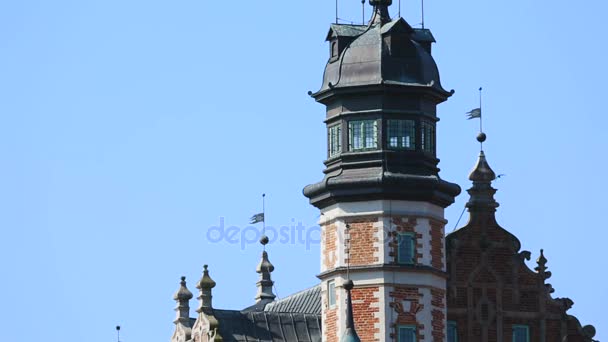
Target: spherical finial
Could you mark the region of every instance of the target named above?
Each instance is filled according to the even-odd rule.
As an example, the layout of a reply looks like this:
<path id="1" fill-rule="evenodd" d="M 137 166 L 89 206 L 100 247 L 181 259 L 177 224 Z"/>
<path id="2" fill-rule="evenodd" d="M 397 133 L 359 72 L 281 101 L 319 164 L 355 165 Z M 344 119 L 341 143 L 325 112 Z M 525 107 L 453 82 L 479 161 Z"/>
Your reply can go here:
<path id="1" fill-rule="evenodd" d="M 352 280 L 349 279 L 344 282 L 343 287 L 348 291 L 352 290 L 354 288 L 354 284 Z"/>
<path id="2" fill-rule="evenodd" d="M 121 328 L 118 324 L 116 327 L 117 332 L 118 330 L 119 332 Z"/>
<path id="3" fill-rule="evenodd" d="M 186 277 L 185 276 L 181 276 L 181 281 L 185 281 L 186 279 Z"/>
<path id="4" fill-rule="evenodd" d="M 265 246 L 266 245 L 269 243 L 269 239 L 268 236 L 264 235 L 260 238 L 260 243 Z"/>
<path id="5" fill-rule="evenodd" d="M 477 137 L 477 141 L 481 143 L 485 142 L 487 138 L 486 134 L 482 132 L 480 132 Z"/>
<path id="6" fill-rule="evenodd" d="M 208 265 L 206 264 L 202 267 L 204 267 L 204 271 L 207 271 L 208 267 Z"/>

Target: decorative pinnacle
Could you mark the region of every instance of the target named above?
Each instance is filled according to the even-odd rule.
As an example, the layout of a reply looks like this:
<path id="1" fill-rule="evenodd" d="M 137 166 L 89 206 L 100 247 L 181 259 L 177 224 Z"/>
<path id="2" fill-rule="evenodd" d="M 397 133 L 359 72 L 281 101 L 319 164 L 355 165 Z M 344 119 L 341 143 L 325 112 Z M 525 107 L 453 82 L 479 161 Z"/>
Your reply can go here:
<path id="1" fill-rule="evenodd" d="M 268 236 L 264 235 L 262 235 L 262 237 L 260 239 L 260 243 L 264 246 L 265 246 L 269 243 L 269 239 Z"/>
<path id="2" fill-rule="evenodd" d="M 211 289 L 215 287 L 216 286 L 216 282 L 209 276 L 208 265 L 204 265 L 203 277 L 201 279 L 198 283 L 196 287 L 201 290 L 204 289 Z"/>
<path id="3" fill-rule="evenodd" d="M 186 278 L 187 277 L 183 276 L 181 278 L 180 287 L 174 296 L 174 300 L 179 301 L 187 301 L 193 298 L 193 294 L 187 289 L 186 284 Z"/>
<path id="4" fill-rule="evenodd" d="M 544 255 L 544 251 L 545 250 L 541 249 L 539 258 L 537 260 L 537 264 L 538 266 L 534 269 L 545 279 L 547 279 L 551 277 L 551 272 L 547 271 L 548 267 L 546 265 L 548 261 Z"/>

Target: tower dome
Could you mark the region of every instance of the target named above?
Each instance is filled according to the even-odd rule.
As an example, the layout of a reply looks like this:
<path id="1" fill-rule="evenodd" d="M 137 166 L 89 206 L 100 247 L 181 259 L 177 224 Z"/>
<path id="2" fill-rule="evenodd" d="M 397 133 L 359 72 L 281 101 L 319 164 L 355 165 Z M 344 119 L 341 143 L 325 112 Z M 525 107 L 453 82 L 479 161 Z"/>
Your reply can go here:
<path id="1" fill-rule="evenodd" d="M 429 30 L 412 28 L 404 19 L 400 18 L 384 24 L 380 23 L 376 24 L 371 23 L 367 27 L 360 25 L 332 25 L 328 38 L 332 46 L 332 55 L 326 67 L 322 86 L 317 95 L 330 89 L 372 85 L 388 84 L 405 87 L 421 87 L 433 89 L 439 95 L 446 97 L 450 95 L 441 85 L 438 68 L 431 54 L 431 43 L 435 42 L 434 38 Z"/>

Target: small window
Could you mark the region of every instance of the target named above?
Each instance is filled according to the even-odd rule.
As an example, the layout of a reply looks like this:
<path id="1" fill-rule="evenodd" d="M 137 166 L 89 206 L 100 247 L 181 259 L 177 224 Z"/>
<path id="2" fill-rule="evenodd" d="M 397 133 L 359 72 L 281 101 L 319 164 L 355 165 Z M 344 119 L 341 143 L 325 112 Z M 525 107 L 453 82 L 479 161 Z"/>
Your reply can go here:
<path id="1" fill-rule="evenodd" d="M 328 140 L 329 158 L 334 157 L 340 154 L 342 149 L 341 138 L 341 128 L 340 124 L 332 126 L 328 128 Z"/>
<path id="2" fill-rule="evenodd" d="M 457 326 L 456 322 L 452 321 L 448 321 L 447 330 L 447 342 L 458 342 Z"/>
<path id="3" fill-rule="evenodd" d="M 512 341 L 515 342 L 528 342 L 530 341 L 529 336 L 529 327 L 525 325 L 514 325 L 513 328 L 513 337 Z"/>
<path id="4" fill-rule="evenodd" d="M 411 233 L 399 233 L 397 237 L 398 251 L 397 260 L 399 264 L 414 264 L 414 250 L 415 252 L 414 243 L 414 235 Z"/>
<path id="5" fill-rule="evenodd" d="M 377 121 L 375 120 L 362 120 L 358 121 L 349 121 L 349 151 L 356 151 L 373 149 L 377 149 L 377 134 L 378 136 Z"/>
<path id="6" fill-rule="evenodd" d="M 328 297 L 328 304 L 330 308 L 334 308 L 336 304 L 336 299 L 335 282 L 334 280 L 330 280 L 327 284 Z"/>
<path id="7" fill-rule="evenodd" d="M 337 41 L 333 41 L 331 44 L 331 57 L 334 58 L 338 57 L 338 43 Z"/>
<path id="8" fill-rule="evenodd" d="M 416 331 L 416 327 L 415 326 L 407 325 L 400 325 L 398 328 L 398 342 L 416 342 L 417 340 Z"/>
<path id="9" fill-rule="evenodd" d="M 428 153 L 435 154 L 435 132 L 433 123 L 423 121 L 421 124 L 421 142 L 423 151 Z"/>
<path id="10" fill-rule="evenodd" d="M 392 149 L 396 149 L 415 150 L 415 120 L 387 120 L 387 128 L 388 132 L 387 137 L 387 144 L 388 148 Z"/>

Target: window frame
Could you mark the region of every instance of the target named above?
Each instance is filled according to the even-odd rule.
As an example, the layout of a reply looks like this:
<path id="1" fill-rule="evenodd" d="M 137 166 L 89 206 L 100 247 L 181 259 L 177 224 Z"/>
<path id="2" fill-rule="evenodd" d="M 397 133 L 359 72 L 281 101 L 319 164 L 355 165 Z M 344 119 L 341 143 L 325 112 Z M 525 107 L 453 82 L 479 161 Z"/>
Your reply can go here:
<path id="1" fill-rule="evenodd" d="M 417 327 L 414 325 L 407 325 L 401 324 L 397 326 L 397 342 L 404 342 L 406 341 L 401 341 L 401 330 L 404 329 L 411 330 L 409 331 L 413 332 L 413 341 L 411 342 L 417 342 L 418 338 L 417 333 Z"/>
<path id="2" fill-rule="evenodd" d="M 341 122 L 336 124 L 328 125 L 328 158 L 333 158 L 337 157 L 342 154 L 342 126 Z M 335 141 L 337 144 L 335 151 L 334 150 L 332 154 L 332 148 Z M 336 130 L 335 131 L 335 136 L 332 136 L 332 131 Z"/>
<path id="3" fill-rule="evenodd" d="M 528 325 L 525 325 L 517 324 L 512 326 L 512 341 L 515 342 L 521 342 L 516 340 L 516 336 L 515 333 L 516 329 L 524 329 L 526 333 L 526 338 L 524 342 L 530 342 L 530 329 Z"/>
<path id="4" fill-rule="evenodd" d="M 447 328 L 447 342 L 458 342 L 458 333 L 457 322 L 453 321 L 448 321 Z M 449 339 L 450 333 L 450 329 L 453 329 L 453 340 L 451 340 Z"/>
<path id="5" fill-rule="evenodd" d="M 412 119 L 386 119 L 386 145 L 387 149 L 395 150 L 412 151 L 416 151 L 416 141 L 417 137 L 416 120 Z M 404 146 L 402 139 L 408 137 L 409 137 L 409 146 Z M 391 139 L 397 138 L 397 146 L 392 146 Z M 397 127 L 391 127 L 393 122 Z M 391 135 L 396 132 L 395 136 Z"/>
<path id="6" fill-rule="evenodd" d="M 420 121 L 420 150 L 425 153 L 429 153 L 435 156 L 436 152 L 435 146 L 436 144 L 435 140 L 436 138 L 436 127 L 432 122 L 428 121 Z"/>
<path id="7" fill-rule="evenodd" d="M 397 264 L 404 265 L 411 265 L 415 264 L 416 254 L 416 238 L 415 233 L 409 232 L 397 232 Z M 402 236 L 406 236 L 410 237 L 410 245 L 411 257 L 409 261 L 403 261 L 401 253 L 401 244 L 400 237 Z"/>
<path id="8" fill-rule="evenodd" d="M 379 135 L 378 119 L 356 119 L 348 121 L 347 125 L 348 133 L 347 131 L 348 141 L 348 152 L 355 152 L 375 150 L 379 149 L 378 139 Z M 362 147 L 355 148 L 355 142 L 354 129 L 355 125 L 360 125 L 361 141 Z M 371 131 L 372 147 L 367 146 L 367 140 L 370 138 L 367 133 L 369 133 L 367 129 L 366 124 L 372 124 Z"/>
<path id="9" fill-rule="evenodd" d="M 328 306 L 331 310 L 332 309 L 336 307 L 337 298 L 336 297 L 336 293 L 335 280 L 329 280 L 327 283 L 327 296 Z"/>

